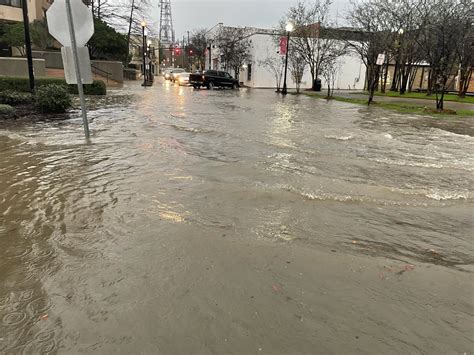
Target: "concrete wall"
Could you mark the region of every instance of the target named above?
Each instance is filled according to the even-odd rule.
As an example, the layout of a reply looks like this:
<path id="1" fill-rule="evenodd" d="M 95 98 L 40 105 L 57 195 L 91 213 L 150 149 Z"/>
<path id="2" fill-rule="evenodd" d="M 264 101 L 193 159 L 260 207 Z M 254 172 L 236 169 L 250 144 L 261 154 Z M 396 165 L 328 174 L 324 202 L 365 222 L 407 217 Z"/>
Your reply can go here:
<path id="1" fill-rule="evenodd" d="M 29 21 L 32 22 L 35 20 L 44 18 L 44 11 L 48 9 L 50 5 L 51 1 L 45 0 L 28 0 L 28 9 Z M 22 22 L 23 20 L 21 7 L 2 5 L 0 5 L 0 20 Z"/>
<path id="2" fill-rule="evenodd" d="M 91 60 L 92 69 L 93 73 L 103 76 L 106 74 L 101 71 L 109 72 L 109 79 L 111 79 L 121 83 L 124 81 L 123 72 L 123 63 L 118 61 L 111 61 Z M 95 68 L 101 69 L 96 71 Z"/>
<path id="3" fill-rule="evenodd" d="M 92 69 L 93 73 L 101 76 L 106 77 L 106 73 L 110 73 L 108 78 L 121 83 L 124 79 L 123 72 L 123 66 L 122 62 L 117 61 L 113 61 L 91 60 Z M 46 68 L 59 69 L 63 69 L 63 64 L 62 59 L 61 52 L 57 51 L 33 51 L 33 57 L 37 58 L 41 58 L 45 60 L 46 64 Z"/>
<path id="4" fill-rule="evenodd" d="M 63 65 L 61 53 L 60 51 L 33 51 L 32 53 L 34 58 L 39 58 L 44 59 L 46 64 L 46 68 L 59 69 L 63 69 Z"/>
<path id="5" fill-rule="evenodd" d="M 0 5 L 0 20 L 2 20 L 22 22 L 23 17 L 22 16 L 22 9 L 18 7 L 7 6 L 5 5 Z"/>
<path id="6" fill-rule="evenodd" d="M 28 69 L 27 62 L 26 58 L 0 57 L 0 76 L 28 76 Z M 33 59 L 34 73 L 36 77 L 42 77 L 46 76 L 45 63 L 45 59 Z"/>

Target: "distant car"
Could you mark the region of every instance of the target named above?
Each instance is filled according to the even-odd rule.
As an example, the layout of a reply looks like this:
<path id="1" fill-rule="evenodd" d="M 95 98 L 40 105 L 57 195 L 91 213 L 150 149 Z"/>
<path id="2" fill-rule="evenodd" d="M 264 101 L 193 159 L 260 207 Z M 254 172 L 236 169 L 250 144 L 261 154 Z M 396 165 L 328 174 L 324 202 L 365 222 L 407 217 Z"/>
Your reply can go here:
<path id="1" fill-rule="evenodd" d="M 212 70 L 208 70 L 201 73 L 190 74 L 189 82 L 193 87 L 197 89 L 202 87 L 206 87 L 210 90 L 214 89 L 214 87 L 228 87 L 234 89 L 239 88 L 239 81 L 233 78 L 228 72 Z"/>
<path id="2" fill-rule="evenodd" d="M 185 72 L 185 70 L 181 68 L 176 68 L 172 70 L 170 76 L 171 74 L 171 78 L 169 80 L 173 81 L 174 83 L 176 80 L 178 75 Z"/>
<path id="3" fill-rule="evenodd" d="M 189 85 L 189 81 L 190 73 L 185 72 L 177 75 L 177 79 L 176 80 L 180 86 L 182 86 Z"/>
<path id="4" fill-rule="evenodd" d="M 171 76 L 171 73 L 173 69 L 171 68 L 169 69 L 167 69 L 162 72 L 163 74 L 163 78 L 164 76 L 165 80 L 170 80 Z"/>

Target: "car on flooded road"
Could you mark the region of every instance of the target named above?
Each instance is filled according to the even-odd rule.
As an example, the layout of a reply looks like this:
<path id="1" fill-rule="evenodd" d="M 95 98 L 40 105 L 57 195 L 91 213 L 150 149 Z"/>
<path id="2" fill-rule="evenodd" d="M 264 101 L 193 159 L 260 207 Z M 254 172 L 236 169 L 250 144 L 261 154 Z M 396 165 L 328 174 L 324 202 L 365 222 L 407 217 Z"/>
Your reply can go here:
<path id="1" fill-rule="evenodd" d="M 181 74 L 177 75 L 177 79 L 174 81 L 176 82 L 181 86 L 188 86 L 189 84 L 189 78 L 191 73 L 183 72 L 185 73 L 179 73 Z"/>
<path id="2" fill-rule="evenodd" d="M 172 70 L 170 74 L 170 80 L 174 82 L 176 82 L 177 79 L 179 75 L 185 73 L 185 70 L 181 68 L 176 68 Z"/>
<path id="3" fill-rule="evenodd" d="M 229 73 L 222 71 L 212 70 L 208 70 L 201 73 L 200 72 L 196 73 L 190 75 L 189 82 L 196 90 L 202 87 L 205 87 L 210 90 L 214 89 L 216 87 L 237 89 L 240 85 L 238 80 L 233 78 Z"/>

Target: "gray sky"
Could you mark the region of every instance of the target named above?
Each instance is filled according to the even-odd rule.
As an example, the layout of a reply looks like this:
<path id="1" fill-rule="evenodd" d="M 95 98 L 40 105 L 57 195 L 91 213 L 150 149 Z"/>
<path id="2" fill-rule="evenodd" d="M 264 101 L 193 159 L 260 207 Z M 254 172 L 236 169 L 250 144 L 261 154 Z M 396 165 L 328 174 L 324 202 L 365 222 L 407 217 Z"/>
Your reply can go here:
<path id="1" fill-rule="evenodd" d="M 210 28 L 219 22 L 223 22 L 226 25 L 245 26 L 249 26 L 265 28 L 273 28 L 284 15 L 288 8 L 295 4 L 298 0 L 172 0 L 172 9 L 174 25 L 177 40 L 182 39 L 184 34 L 188 31 L 199 28 Z M 332 13 L 334 17 L 337 13 L 341 18 L 348 7 L 349 0 L 333 0 Z M 158 33 L 159 19 L 159 9 L 157 5 L 154 10 L 153 20 L 155 29 Z"/>

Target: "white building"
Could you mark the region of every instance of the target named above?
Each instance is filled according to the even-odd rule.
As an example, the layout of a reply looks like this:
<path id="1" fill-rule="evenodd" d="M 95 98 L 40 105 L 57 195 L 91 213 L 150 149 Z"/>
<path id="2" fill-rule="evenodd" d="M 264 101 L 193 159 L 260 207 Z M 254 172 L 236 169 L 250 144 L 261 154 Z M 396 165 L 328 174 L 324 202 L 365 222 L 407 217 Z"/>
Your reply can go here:
<path id="1" fill-rule="evenodd" d="M 270 56 L 279 59 L 285 59 L 278 53 L 279 49 L 275 44 L 281 35 L 272 30 L 259 29 L 255 28 L 245 28 L 248 34 L 246 38 L 250 41 L 251 47 L 249 48 L 250 60 L 242 67 L 239 77 L 241 83 L 246 86 L 257 88 L 276 88 L 276 79 L 274 74 L 266 67 L 261 63 Z M 335 82 L 335 89 L 342 89 L 361 90 L 364 88 L 365 76 L 365 66 L 358 56 L 354 55 L 345 55 L 340 58 L 340 69 L 337 74 Z M 212 69 L 221 70 L 219 49 L 213 41 L 219 31 L 224 27 L 221 23 L 212 29 L 208 34 L 211 56 L 211 61 L 209 58 L 209 47 L 206 56 L 206 69 L 208 69 L 211 63 Z M 310 72 L 308 67 L 307 67 L 301 83 L 301 89 L 309 88 L 313 85 Z M 287 81 L 288 88 L 295 88 L 295 83 L 288 70 Z M 321 76 L 323 90 L 327 85 Z M 276 42 L 274 37 L 278 37 Z"/>

